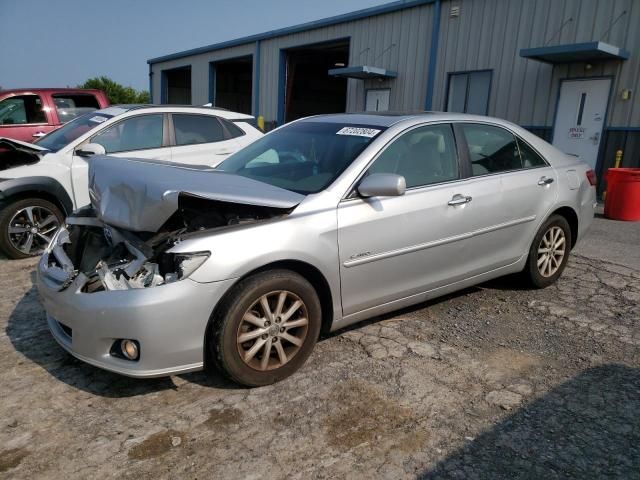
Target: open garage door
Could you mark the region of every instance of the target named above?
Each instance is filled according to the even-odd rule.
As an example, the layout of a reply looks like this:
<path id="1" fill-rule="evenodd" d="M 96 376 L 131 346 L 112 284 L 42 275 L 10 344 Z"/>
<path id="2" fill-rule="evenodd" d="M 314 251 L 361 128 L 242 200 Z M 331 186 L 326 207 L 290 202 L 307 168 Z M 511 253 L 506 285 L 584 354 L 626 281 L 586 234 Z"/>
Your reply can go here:
<path id="1" fill-rule="evenodd" d="M 286 51 L 286 78 L 284 116 L 286 122 L 310 115 L 345 112 L 346 108 L 347 88 L 347 79 L 328 76 L 328 70 L 347 65 L 349 58 L 349 41 L 343 41 L 313 45 L 290 49 Z"/>
<path id="2" fill-rule="evenodd" d="M 165 70 L 163 73 L 164 87 L 162 103 L 167 104 L 190 105 L 192 101 L 191 98 L 191 66 L 169 70 Z"/>
<path id="3" fill-rule="evenodd" d="M 247 56 L 223 61 L 215 62 L 213 66 L 215 74 L 214 106 L 248 114 L 252 114 L 252 91 L 253 61 L 251 56 Z"/>

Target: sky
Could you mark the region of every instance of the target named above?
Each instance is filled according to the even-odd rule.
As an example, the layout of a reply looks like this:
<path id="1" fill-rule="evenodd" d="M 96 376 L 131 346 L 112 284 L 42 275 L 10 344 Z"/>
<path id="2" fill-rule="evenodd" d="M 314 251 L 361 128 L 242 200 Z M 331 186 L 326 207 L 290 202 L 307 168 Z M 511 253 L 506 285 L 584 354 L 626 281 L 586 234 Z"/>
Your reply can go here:
<path id="1" fill-rule="evenodd" d="M 0 0 L 0 88 L 53 87 L 75 86 L 92 77 L 105 75 L 122 84 L 139 89 L 148 89 L 148 68 L 146 61 L 150 58 L 327 17 L 386 3 L 390 0 L 181 0 Z"/>

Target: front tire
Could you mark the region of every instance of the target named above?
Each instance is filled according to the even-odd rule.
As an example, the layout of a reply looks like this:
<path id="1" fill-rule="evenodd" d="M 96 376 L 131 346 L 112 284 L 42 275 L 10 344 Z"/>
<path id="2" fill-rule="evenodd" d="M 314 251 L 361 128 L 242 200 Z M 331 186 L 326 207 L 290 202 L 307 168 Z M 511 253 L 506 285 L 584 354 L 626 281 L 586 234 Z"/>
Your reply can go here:
<path id="1" fill-rule="evenodd" d="M 20 259 L 38 255 L 42 253 L 59 227 L 64 223 L 64 215 L 56 205 L 46 200 L 38 198 L 27 198 L 7 204 L 0 212 L 0 250 L 12 259 Z"/>
<path id="2" fill-rule="evenodd" d="M 215 311 L 209 323 L 207 338 L 207 352 L 209 360 L 230 379 L 240 384 L 253 387 L 275 383 L 291 375 L 305 363 L 317 341 L 321 326 L 321 305 L 315 289 L 305 278 L 294 272 L 286 270 L 275 270 L 256 274 L 243 280 L 234 286 Z"/>
<path id="3" fill-rule="evenodd" d="M 531 284 L 537 288 L 544 288 L 556 282 L 561 275 L 567 263 L 571 246 L 571 229 L 566 219 L 559 215 L 552 215 L 539 229 L 532 243 L 524 272 Z"/>

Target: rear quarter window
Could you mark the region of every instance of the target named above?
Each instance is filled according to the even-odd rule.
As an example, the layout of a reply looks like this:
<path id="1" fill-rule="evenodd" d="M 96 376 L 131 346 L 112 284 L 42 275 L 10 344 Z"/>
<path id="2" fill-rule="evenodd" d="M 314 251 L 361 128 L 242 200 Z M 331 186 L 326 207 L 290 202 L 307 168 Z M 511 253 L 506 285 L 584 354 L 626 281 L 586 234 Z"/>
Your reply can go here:
<path id="1" fill-rule="evenodd" d="M 100 108 L 97 98 L 91 94 L 74 94 L 61 93 L 57 94 L 53 94 L 52 97 L 58 118 L 60 123 L 65 123 L 87 113 L 97 110 Z"/>
<path id="2" fill-rule="evenodd" d="M 235 138 L 245 135 L 245 132 L 239 127 L 232 122 L 224 119 L 220 119 L 221 123 L 222 122 L 226 129 L 228 133 L 228 139 Z"/>

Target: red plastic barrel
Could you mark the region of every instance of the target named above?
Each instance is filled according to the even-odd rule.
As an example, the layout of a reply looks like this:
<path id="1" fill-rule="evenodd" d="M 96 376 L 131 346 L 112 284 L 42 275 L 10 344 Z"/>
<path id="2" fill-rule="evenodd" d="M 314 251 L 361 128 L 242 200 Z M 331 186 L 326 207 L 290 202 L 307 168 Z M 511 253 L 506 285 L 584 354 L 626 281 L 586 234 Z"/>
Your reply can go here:
<path id="1" fill-rule="evenodd" d="M 607 218 L 618 220 L 633 221 L 640 221 L 640 168 L 609 168 L 606 175 L 607 188 L 604 213 Z"/>

